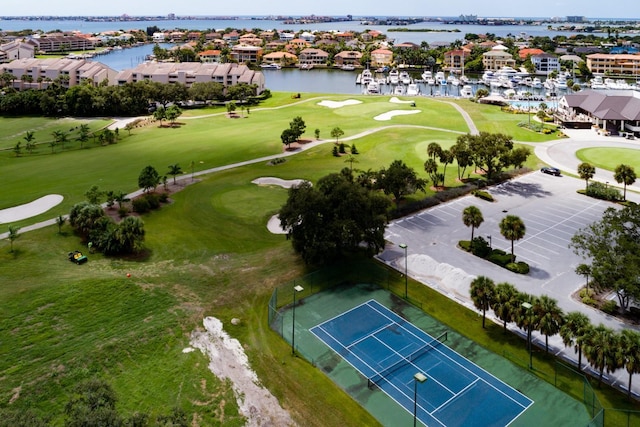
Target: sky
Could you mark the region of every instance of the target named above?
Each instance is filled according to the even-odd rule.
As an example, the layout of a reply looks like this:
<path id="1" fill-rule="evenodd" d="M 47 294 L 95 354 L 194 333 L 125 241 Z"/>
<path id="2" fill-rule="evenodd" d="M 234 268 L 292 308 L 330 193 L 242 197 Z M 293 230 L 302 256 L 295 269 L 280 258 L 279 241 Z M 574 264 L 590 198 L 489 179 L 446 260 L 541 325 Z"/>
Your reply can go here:
<path id="1" fill-rule="evenodd" d="M 107 0 L 103 1 L 75 0 L 54 1 L 50 0 L 35 0 L 25 1 L 1 0 L 0 16 L 119 16 L 125 14 L 133 16 L 165 16 L 171 12 L 179 16 L 225 16 L 312 15 L 343 16 L 349 14 L 356 16 L 456 16 L 463 14 L 473 14 L 483 17 L 564 17 L 570 15 L 584 16 L 590 18 L 640 18 L 640 3 L 636 0 L 611 0 L 611 3 L 598 0 L 539 0 L 532 2 L 513 0 L 454 0 L 439 2 L 424 0 L 403 0 L 399 3 L 376 0 L 325 0 L 321 1 L 255 0 L 234 1 L 196 0 L 179 1 L 171 0 L 138 1 L 132 0 Z"/>

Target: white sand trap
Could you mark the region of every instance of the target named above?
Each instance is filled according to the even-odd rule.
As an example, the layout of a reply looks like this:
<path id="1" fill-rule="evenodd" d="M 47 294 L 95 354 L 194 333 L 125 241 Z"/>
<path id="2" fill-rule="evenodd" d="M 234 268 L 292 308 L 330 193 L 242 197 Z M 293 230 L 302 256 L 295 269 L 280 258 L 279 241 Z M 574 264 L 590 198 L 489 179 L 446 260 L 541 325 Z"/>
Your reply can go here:
<path id="1" fill-rule="evenodd" d="M 268 230 L 273 234 L 287 234 L 287 232 L 282 228 L 280 224 L 280 220 L 277 214 L 274 214 L 269 220 L 267 226 Z"/>
<path id="2" fill-rule="evenodd" d="M 421 112 L 421 110 L 393 110 L 388 112 L 387 112 L 374 117 L 374 120 L 381 121 L 387 121 L 391 120 L 394 116 L 416 114 Z"/>
<path id="3" fill-rule="evenodd" d="M 0 211 L 0 223 L 9 223 L 25 219 L 42 214 L 61 203 L 64 199 L 62 195 L 48 195 L 35 200 L 29 203 L 1 210 Z"/>
<path id="4" fill-rule="evenodd" d="M 393 97 L 388 101 L 392 103 L 406 104 L 410 104 L 415 102 L 416 101 L 406 100 L 400 100 L 400 99 L 396 97 Z"/>
<path id="5" fill-rule="evenodd" d="M 349 99 L 349 100 L 342 101 L 338 101 L 324 100 L 318 103 L 319 106 L 322 106 L 334 109 L 344 107 L 344 106 L 355 105 L 362 103 L 362 101 L 357 100 L 353 99 Z"/>
<path id="6" fill-rule="evenodd" d="M 301 184 L 306 181 L 301 179 L 289 180 L 284 180 L 279 178 L 273 177 L 263 177 L 255 179 L 251 182 L 258 185 L 276 185 L 285 188 L 290 188 Z"/>

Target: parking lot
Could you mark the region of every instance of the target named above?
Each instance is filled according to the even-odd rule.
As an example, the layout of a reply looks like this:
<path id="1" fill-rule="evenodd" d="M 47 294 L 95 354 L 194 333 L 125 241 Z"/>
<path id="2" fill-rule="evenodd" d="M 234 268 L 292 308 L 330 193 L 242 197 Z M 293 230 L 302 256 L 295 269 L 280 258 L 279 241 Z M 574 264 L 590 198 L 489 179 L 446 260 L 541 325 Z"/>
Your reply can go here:
<path id="1" fill-rule="evenodd" d="M 611 328 L 620 329 L 626 326 L 614 318 L 574 300 L 571 295 L 584 285 L 586 279 L 575 274 L 576 266 L 585 261 L 569 247 L 572 236 L 580 229 L 600 219 L 603 212 L 614 204 L 589 198 L 576 192 L 585 186 L 584 180 L 563 176 L 553 176 L 536 171 L 511 181 L 488 189 L 495 199 L 492 203 L 469 195 L 392 222 L 388 225 L 385 237 L 390 243 L 379 258 L 402 272 L 406 265 L 409 276 L 437 290 L 469 308 L 474 308 L 469 296 L 469 285 L 473 278 L 482 275 L 489 277 L 496 283 L 509 282 L 521 291 L 536 295 L 544 294 L 556 299 L 564 312 L 577 311 L 585 313 L 595 325 L 602 323 Z M 507 214 L 519 216 L 527 227 L 525 237 L 514 244 L 516 259 L 529 263 L 531 270 L 527 275 L 516 274 L 457 248 L 458 241 L 471 239 L 471 230 L 462 223 L 462 211 L 469 205 L 478 206 L 485 220 L 475 231 L 475 236 L 482 236 L 494 247 L 510 252 L 510 242 L 500 235 L 499 223 Z M 551 351 L 560 357 L 577 361 L 577 356 L 572 348 L 566 348 L 557 334 L 549 339 Z M 628 378 L 626 371 L 619 370 L 606 379 L 615 386 L 624 387 Z M 544 337 L 534 333 L 533 340 L 536 345 L 544 347 Z M 633 385 L 634 393 L 640 393 L 640 385 Z M 627 196 L 637 202 L 638 196 L 632 193 Z M 524 333 L 512 325 L 513 332 Z M 405 265 L 405 250 L 408 255 Z M 407 244 L 405 249 L 399 244 Z"/>
<path id="2" fill-rule="evenodd" d="M 615 205 L 610 203 L 589 198 L 577 193 L 578 189 L 584 188 L 584 181 L 566 176 L 557 177 L 536 171 L 512 181 L 488 189 L 495 199 L 492 203 L 469 195 L 392 222 L 387 228 L 386 239 L 393 244 L 381 255 L 382 259 L 394 265 L 401 271 L 404 267 L 404 250 L 397 246 L 402 243 L 407 245 L 409 276 L 434 284 L 445 293 L 470 303 L 468 288 L 470 281 L 476 276 L 485 275 L 497 282 L 510 282 L 520 290 L 536 295 L 546 294 L 558 300 L 560 306 L 567 312 L 583 307 L 571 298 L 571 294 L 584 284 L 584 278 L 574 273 L 576 266 L 585 261 L 569 247 L 572 236 L 579 230 L 600 219 L 604 210 Z M 484 221 L 475 231 L 475 236 L 482 236 L 495 248 L 500 248 L 510 253 L 512 243 L 500 234 L 499 223 L 506 215 L 516 215 L 522 219 L 526 227 L 525 238 L 515 242 L 514 251 L 517 260 L 528 262 L 532 271 L 527 275 L 516 274 L 476 257 L 457 248 L 458 241 L 471 239 L 471 230 L 462 223 L 462 211 L 469 205 L 476 205 L 483 213 Z M 599 316 L 594 316 L 593 321 L 600 321 Z M 450 281 L 447 274 L 454 274 Z"/>

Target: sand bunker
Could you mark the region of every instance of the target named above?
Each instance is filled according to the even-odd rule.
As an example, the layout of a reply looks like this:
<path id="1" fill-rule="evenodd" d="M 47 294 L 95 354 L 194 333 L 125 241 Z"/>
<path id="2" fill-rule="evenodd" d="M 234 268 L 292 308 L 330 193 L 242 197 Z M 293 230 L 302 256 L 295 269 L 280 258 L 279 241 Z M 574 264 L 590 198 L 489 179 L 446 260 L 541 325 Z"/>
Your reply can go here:
<path id="1" fill-rule="evenodd" d="M 42 214 L 59 204 L 63 201 L 63 196 L 54 194 L 52 195 L 48 195 L 35 200 L 29 203 L 1 210 L 0 211 L 0 223 L 8 223 L 18 221 Z"/>
<path id="2" fill-rule="evenodd" d="M 343 101 L 336 101 L 324 100 L 318 103 L 319 106 L 322 106 L 334 109 L 336 108 L 340 108 L 345 106 L 354 105 L 362 103 L 362 101 L 351 99 Z"/>
<path id="3" fill-rule="evenodd" d="M 255 179 L 251 182 L 258 185 L 276 185 L 285 188 L 290 188 L 301 184 L 306 181 L 301 179 L 289 180 L 284 180 L 279 178 L 273 177 L 263 177 Z"/>
<path id="4" fill-rule="evenodd" d="M 405 115 L 416 114 L 422 112 L 419 110 L 394 110 L 387 112 L 374 117 L 374 120 L 381 121 L 386 121 L 391 120 L 394 116 Z"/>
<path id="5" fill-rule="evenodd" d="M 407 104 L 411 104 L 415 102 L 416 101 L 406 100 L 400 100 L 400 99 L 396 97 L 393 97 L 388 101 L 392 103 Z"/>
<path id="6" fill-rule="evenodd" d="M 277 214 L 271 217 L 268 222 L 267 227 L 269 231 L 273 234 L 287 234 L 287 232 L 282 228 L 280 224 L 280 220 Z"/>

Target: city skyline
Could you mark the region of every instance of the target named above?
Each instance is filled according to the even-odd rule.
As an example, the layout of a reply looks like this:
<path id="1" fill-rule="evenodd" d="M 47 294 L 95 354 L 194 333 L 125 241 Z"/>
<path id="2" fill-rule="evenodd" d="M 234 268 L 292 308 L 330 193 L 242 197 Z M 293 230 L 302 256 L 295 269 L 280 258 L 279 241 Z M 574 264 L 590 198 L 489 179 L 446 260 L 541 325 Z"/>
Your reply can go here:
<path id="1" fill-rule="evenodd" d="M 540 0 L 535 3 L 535 7 L 526 8 L 522 2 L 500 0 L 480 5 L 474 0 L 457 0 L 443 4 L 427 4 L 422 0 L 407 0 L 392 7 L 387 3 L 358 0 L 347 2 L 339 0 L 326 0 L 320 5 L 300 2 L 294 3 L 282 0 L 272 0 L 268 2 L 251 0 L 241 3 L 213 3 L 203 0 L 194 0 L 178 4 L 170 0 L 156 0 L 152 4 L 132 2 L 128 0 L 114 0 L 99 3 L 82 0 L 68 0 L 64 2 L 55 2 L 40 0 L 33 0 L 27 3 L 13 2 L 3 5 L 0 17 L 24 16 L 165 16 L 172 14 L 179 16 L 306 16 L 310 15 L 327 16 L 385 16 L 452 17 L 470 13 L 482 17 L 541 17 L 545 18 L 573 16 L 584 16 L 588 18 L 616 18 L 637 19 L 640 15 L 640 6 L 630 0 L 619 0 L 604 8 L 601 3 L 589 0 L 577 8 L 574 2 L 566 0 Z"/>

